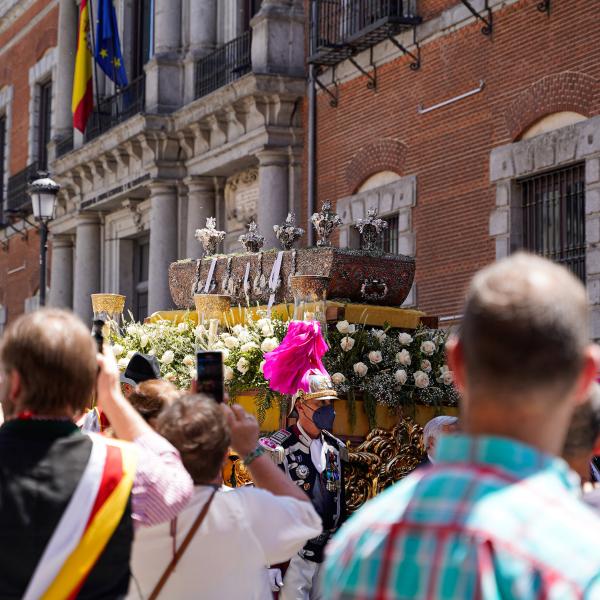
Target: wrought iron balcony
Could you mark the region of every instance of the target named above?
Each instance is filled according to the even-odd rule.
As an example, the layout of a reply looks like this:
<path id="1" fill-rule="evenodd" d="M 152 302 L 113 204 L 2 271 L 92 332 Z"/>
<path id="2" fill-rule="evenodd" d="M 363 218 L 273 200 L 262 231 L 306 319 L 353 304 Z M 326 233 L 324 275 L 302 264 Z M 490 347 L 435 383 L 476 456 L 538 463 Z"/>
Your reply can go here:
<path id="1" fill-rule="evenodd" d="M 28 184 L 37 178 L 38 170 L 38 163 L 34 162 L 21 171 L 10 177 L 8 181 L 6 209 L 9 212 L 31 212 L 31 200 L 28 191 Z"/>
<path id="2" fill-rule="evenodd" d="M 86 141 L 92 140 L 107 131 L 137 114 L 143 111 L 145 104 L 145 75 L 142 75 L 130 83 L 130 85 L 121 89 L 114 95 L 100 101 L 98 106 L 94 109 L 87 126 L 85 136 Z"/>
<path id="3" fill-rule="evenodd" d="M 311 14 L 311 54 L 308 61 L 317 65 L 332 66 L 397 34 L 406 29 L 413 28 L 421 22 L 421 18 L 416 15 L 413 9 L 415 0 L 312 0 L 315 4 Z"/>
<path id="4" fill-rule="evenodd" d="M 64 137 L 57 141 L 55 146 L 56 152 L 56 157 L 58 158 L 66 154 L 74 149 L 74 136 L 72 131 L 70 134 Z"/>
<path id="5" fill-rule="evenodd" d="M 252 36 L 253 31 L 249 30 L 237 38 L 229 42 L 201 59 L 196 63 L 195 84 L 195 97 L 200 98 L 238 79 L 252 70 L 251 54 Z"/>

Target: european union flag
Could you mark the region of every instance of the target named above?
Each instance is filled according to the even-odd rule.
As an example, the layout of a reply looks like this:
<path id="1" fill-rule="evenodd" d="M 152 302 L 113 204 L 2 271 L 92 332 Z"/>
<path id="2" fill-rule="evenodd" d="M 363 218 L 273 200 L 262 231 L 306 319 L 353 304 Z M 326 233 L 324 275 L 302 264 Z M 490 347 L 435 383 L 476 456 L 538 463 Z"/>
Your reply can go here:
<path id="1" fill-rule="evenodd" d="M 128 85 L 126 73 L 121 50 L 115 9 L 112 0 L 99 0 L 98 5 L 97 33 L 96 40 L 95 59 L 106 75 L 120 87 L 124 87 Z"/>

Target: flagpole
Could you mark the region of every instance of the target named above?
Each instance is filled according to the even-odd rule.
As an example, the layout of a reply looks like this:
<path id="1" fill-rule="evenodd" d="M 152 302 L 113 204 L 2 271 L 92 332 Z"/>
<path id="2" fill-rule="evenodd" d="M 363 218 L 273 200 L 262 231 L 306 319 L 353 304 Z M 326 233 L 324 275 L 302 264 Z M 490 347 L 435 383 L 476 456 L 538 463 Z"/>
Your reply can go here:
<path id="1" fill-rule="evenodd" d="M 89 17 L 92 48 L 93 71 L 93 75 L 96 99 L 96 103 L 98 111 L 99 127 L 100 125 L 100 98 L 99 91 L 97 70 L 96 53 L 96 45 L 94 28 L 93 9 L 93 0 L 88 0 L 89 8 Z"/>

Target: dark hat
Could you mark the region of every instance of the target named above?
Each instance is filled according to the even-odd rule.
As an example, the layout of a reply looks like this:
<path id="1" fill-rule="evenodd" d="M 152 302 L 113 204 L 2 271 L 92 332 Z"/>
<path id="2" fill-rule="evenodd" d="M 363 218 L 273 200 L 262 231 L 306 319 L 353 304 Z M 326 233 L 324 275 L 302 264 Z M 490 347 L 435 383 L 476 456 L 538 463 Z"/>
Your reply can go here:
<path id="1" fill-rule="evenodd" d="M 125 383 L 134 386 L 144 381 L 157 379 L 161 379 L 159 363 L 155 356 L 135 353 L 130 360 L 124 373 L 120 377 L 121 383 Z"/>

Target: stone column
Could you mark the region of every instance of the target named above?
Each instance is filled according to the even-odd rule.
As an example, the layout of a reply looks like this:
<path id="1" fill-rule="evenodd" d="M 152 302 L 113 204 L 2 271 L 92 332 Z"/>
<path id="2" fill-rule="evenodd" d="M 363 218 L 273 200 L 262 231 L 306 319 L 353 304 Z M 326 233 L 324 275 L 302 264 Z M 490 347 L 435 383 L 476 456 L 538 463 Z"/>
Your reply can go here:
<path id="1" fill-rule="evenodd" d="M 155 16 L 154 29 L 155 33 L 154 50 L 154 57 L 145 65 L 146 79 L 146 110 L 150 113 L 163 113 L 172 111 L 180 107 L 182 103 L 183 89 L 183 65 L 181 59 L 181 0 L 155 0 Z"/>
<path id="2" fill-rule="evenodd" d="M 99 215 L 92 213 L 84 213 L 79 215 L 77 219 L 75 249 L 75 268 L 74 277 L 73 308 L 74 312 L 83 319 L 86 324 L 91 324 L 93 315 L 90 294 L 101 292 L 101 240 Z"/>
<path id="3" fill-rule="evenodd" d="M 274 149 L 272 150 L 263 150 L 257 154 L 259 161 L 259 202 L 257 212 L 257 223 L 262 234 L 265 238 L 264 249 L 278 248 L 279 244 L 272 227 L 284 221 L 289 209 L 289 158 L 287 149 Z"/>
<path id="4" fill-rule="evenodd" d="M 72 308 L 73 302 L 73 242 L 71 236 L 63 235 L 53 235 L 51 239 L 51 265 L 49 305 L 53 307 L 64 308 Z"/>
<path id="5" fill-rule="evenodd" d="M 177 236 L 178 232 L 177 213 L 177 192 L 175 183 L 153 182 L 150 186 L 150 239 L 148 297 L 148 314 L 150 315 L 157 311 L 171 309 L 172 301 L 169 288 L 168 272 L 170 264 L 177 259 Z"/>
<path id="6" fill-rule="evenodd" d="M 305 40 L 304 17 L 304 9 L 301 0 L 263 0 L 260 11 L 252 20 L 251 25 L 253 30 L 252 49 L 252 70 L 256 73 L 277 73 L 303 77 L 305 73 L 305 59 L 304 46 Z"/>
<path id="7" fill-rule="evenodd" d="M 217 0 L 189 0 L 189 47 L 184 61 L 185 75 L 185 84 L 184 99 L 185 103 L 193 102 L 195 96 L 195 65 L 198 60 L 212 51 L 216 46 L 217 22 Z"/>
<path id="8" fill-rule="evenodd" d="M 202 247 L 199 241 L 196 240 L 195 233 L 197 229 L 204 228 L 208 217 L 216 217 L 215 194 L 215 183 L 212 177 L 190 177 L 184 181 L 188 188 L 187 236 L 186 253 L 186 258 L 190 258 L 197 259 L 202 257 Z"/>

